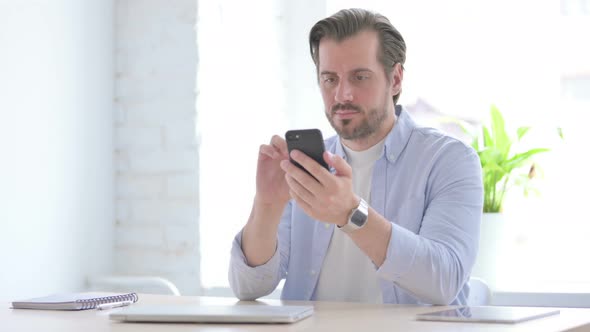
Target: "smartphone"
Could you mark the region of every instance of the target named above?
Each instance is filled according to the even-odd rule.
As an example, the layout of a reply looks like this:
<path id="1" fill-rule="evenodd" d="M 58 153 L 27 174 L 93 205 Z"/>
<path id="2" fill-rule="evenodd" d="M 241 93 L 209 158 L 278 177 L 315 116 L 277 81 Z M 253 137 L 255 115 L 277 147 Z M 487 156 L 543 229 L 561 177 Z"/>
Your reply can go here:
<path id="1" fill-rule="evenodd" d="M 285 137 L 289 153 L 290 154 L 292 150 L 298 150 L 304 153 L 328 170 L 330 170 L 328 164 L 324 161 L 323 154 L 325 150 L 324 142 L 321 131 L 317 129 L 305 129 L 301 130 L 291 130 L 286 132 Z M 290 158 L 291 162 L 309 174 L 310 174 L 304 167 Z"/>

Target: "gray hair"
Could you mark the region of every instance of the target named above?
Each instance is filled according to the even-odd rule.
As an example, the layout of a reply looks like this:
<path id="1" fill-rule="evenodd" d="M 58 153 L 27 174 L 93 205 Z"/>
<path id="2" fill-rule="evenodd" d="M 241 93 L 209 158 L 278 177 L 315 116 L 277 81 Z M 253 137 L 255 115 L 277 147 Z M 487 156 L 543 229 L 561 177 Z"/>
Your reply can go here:
<path id="1" fill-rule="evenodd" d="M 333 39 L 339 42 L 358 33 L 363 30 L 372 30 L 378 33 L 380 43 L 378 59 L 383 66 L 384 72 L 389 82 L 391 79 L 391 72 L 396 63 L 400 63 L 402 70 L 406 59 L 406 45 L 404 40 L 400 33 L 385 16 L 363 9 L 353 8 L 355 9 L 343 9 L 331 16 L 317 22 L 312 28 L 309 35 L 309 43 L 311 56 L 316 66 L 316 70 L 319 75 L 319 44 L 321 39 L 325 37 Z M 396 104 L 402 91 L 392 98 Z"/>

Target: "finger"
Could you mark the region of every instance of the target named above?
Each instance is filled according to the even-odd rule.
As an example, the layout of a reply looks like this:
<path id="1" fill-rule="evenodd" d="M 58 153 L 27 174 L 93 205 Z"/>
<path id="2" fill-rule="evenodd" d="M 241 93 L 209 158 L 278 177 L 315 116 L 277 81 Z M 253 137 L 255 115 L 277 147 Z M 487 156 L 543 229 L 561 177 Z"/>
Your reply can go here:
<path id="1" fill-rule="evenodd" d="M 309 204 L 295 193 L 294 191 L 289 191 L 291 198 L 293 198 L 297 204 L 308 216 L 312 216 L 313 214 L 312 208 L 310 204 Z"/>
<path id="2" fill-rule="evenodd" d="M 290 155 L 293 160 L 297 162 L 301 165 L 314 177 L 321 183 L 325 183 L 329 180 L 331 176 L 330 172 L 313 159 L 306 155 L 302 152 L 297 150 L 293 150 Z"/>
<path id="3" fill-rule="evenodd" d="M 315 200 L 316 199 L 314 195 L 297 181 L 297 180 L 288 174 L 286 172 L 285 177 L 286 181 L 289 187 L 291 192 L 292 192 L 298 197 L 309 205 L 311 206 Z"/>
<path id="4" fill-rule="evenodd" d="M 323 157 L 327 164 L 336 170 L 336 174 L 340 176 L 352 177 L 352 169 L 348 163 L 344 159 L 338 155 L 333 154 L 327 151 L 325 151 Z"/>
<path id="5" fill-rule="evenodd" d="M 283 157 L 280 152 L 274 146 L 270 145 L 262 144 L 261 146 L 260 144 L 259 152 L 260 154 L 272 159 L 279 159 L 283 158 Z"/>
<path id="6" fill-rule="evenodd" d="M 288 150 L 286 142 L 283 138 L 277 135 L 273 135 L 271 139 L 271 145 L 276 148 L 279 152 L 281 154 L 286 158 L 288 158 Z"/>
<path id="7" fill-rule="evenodd" d="M 283 170 L 288 175 L 292 177 L 303 187 L 310 192 L 315 195 L 322 190 L 322 184 L 317 181 L 314 177 L 298 167 L 289 160 L 283 160 L 280 165 Z"/>

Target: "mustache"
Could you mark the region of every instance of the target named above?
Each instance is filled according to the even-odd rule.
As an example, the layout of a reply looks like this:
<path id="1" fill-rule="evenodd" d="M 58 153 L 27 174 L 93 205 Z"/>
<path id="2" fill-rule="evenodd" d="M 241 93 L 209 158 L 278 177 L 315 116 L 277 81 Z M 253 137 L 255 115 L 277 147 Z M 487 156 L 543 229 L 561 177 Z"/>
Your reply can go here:
<path id="1" fill-rule="evenodd" d="M 348 103 L 346 104 L 342 104 L 338 103 L 340 104 L 336 104 L 331 108 L 331 112 L 334 113 L 339 110 L 353 110 L 358 112 L 362 112 L 362 108 L 359 106 L 352 104 Z"/>

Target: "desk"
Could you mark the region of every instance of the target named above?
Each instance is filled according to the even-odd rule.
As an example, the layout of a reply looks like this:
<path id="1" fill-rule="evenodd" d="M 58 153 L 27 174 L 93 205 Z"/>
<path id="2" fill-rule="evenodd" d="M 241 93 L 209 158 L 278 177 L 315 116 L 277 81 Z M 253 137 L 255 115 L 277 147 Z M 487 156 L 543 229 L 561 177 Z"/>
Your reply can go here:
<path id="1" fill-rule="evenodd" d="M 10 304 L 5 301 L 0 313 L 0 331 L 30 331 L 97 332 L 108 331 L 112 332 L 155 331 L 317 331 L 357 332 L 394 331 L 520 331 L 562 331 L 574 328 L 576 332 L 590 331 L 590 309 L 563 308 L 560 315 L 558 315 L 512 325 L 500 324 L 482 324 L 416 321 L 413 315 L 447 307 L 428 307 L 393 305 L 377 305 L 350 303 L 320 302 L 301 302 L 270 300 L 251 302 L 239 302 L 235 299 L 229 298 L 195 297 L 184 296 L 180 297 L 160 295 L 140 295 L 140 301 L 135 305 L 160 303 L 181 304 L 226 305 L 230 304 L 247 305 L 312 304 L 315 308 L 314 315 L 295 324 L 280 325 L 250 324 L 240 325 L 218 324 L 173 324 L 123 323 L 111 321 L 108 317 L 109 311 L 90 310 L 80 311 L 70 311 L 18 310 L 10 309 Z"/>

